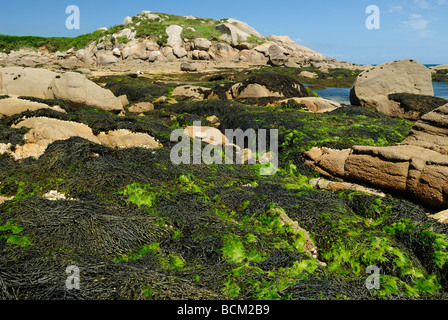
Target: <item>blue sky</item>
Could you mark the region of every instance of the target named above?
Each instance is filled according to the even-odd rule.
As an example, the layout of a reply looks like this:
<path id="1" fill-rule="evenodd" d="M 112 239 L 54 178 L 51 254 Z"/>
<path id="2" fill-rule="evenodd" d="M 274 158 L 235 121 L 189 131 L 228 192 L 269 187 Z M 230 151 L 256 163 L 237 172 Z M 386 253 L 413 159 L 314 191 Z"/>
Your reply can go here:
<path id="1" fill-rule="evenodd" d="M 2 1 L 0 12 L 0 34 L 51 36 L 75 36 L 93 31 L 101 27 L 108 27 L 122 23 L 125 16 L 133 16 L 144 10 L 182 15 L 191 15 L 218 19 L 230 17 L 247 22 L 265 36 L 273 34 L 290 36 L 296 42 L 330 57 L 361 64 L 376 64 L 399 59 L 412 58 L 426 64 L 448 64 L 448 0 L 316 0 L 312 1 L 292 0 L 229 0 L 216 2 L 208 0 L 183 0 L 155 1 L 129 0 L 125 1 L 103 0 L 43 0 L 39 1 L 17 0 L 15 1 Z M 79 30 L 67 30 L 64 24 L 68 16 L 64 11 L 68 5 L 76 5 L 80 8 L 81 24 Z M 376 5 L 380 10 L 380 30 L 370 30 L 366 28 L 366 8 L 370 5 Z"/>

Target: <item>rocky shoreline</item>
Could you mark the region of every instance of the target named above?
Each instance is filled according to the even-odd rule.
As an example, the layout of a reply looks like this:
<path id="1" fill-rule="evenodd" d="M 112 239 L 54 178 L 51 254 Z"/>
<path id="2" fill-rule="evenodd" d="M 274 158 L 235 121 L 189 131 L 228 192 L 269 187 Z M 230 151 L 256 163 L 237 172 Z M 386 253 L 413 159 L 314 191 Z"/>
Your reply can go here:
<path id="1" fill-rule="evenodd" d="M 179 300 L 348 299 L 353 300 L 404 299 L 446 299 L 448 287 L 447 134 L 448 100 L 434 98 L 432 86 L 434 72 L 411 59 L 364 67 L 331 59 L 295 44 L 287 36 L 264 37 L 242 21 L 180 17 L 144 11 L 135 17 L 126 17 L 122 25 L 98 31 L 99 40 L 81 49 L 56 52 L 22 50 L 0 55 L 0 283 L 0 299 L 47 300 L 77 299 L 118 300 Z M 312 89 L 303 85 L 304 78 L 317 85 L 331 83 L 352 84 L 351 106 L 318 97 Z M 213 154 L 214 159 L 227 160 L 224 150 L 232 149 L 232 163 L 194 163 L 195 152 Z M 179 141 L 171 137 L 175 131 L 187 142 L 185 163 L 174 164 L 172 152 L 179 152 Z M 371 267 L 380 269 L 380 287 L 372 289 L 366 283 Z M 80 272 L 80 290 L 70 288 L 65 280 L 73 268 Z M 256 135 L 229 141 L 226 130 L 254 131 Z M 267 149 L 250 148 L 263 132 L 269 132 Z M 210 40 L 199 36 L 200 25 L 219 38 Z M 275 175 L 260 174 L 273 164 L 278 159 Z M 138 36 L 151 29 L 156 37 Z"/>

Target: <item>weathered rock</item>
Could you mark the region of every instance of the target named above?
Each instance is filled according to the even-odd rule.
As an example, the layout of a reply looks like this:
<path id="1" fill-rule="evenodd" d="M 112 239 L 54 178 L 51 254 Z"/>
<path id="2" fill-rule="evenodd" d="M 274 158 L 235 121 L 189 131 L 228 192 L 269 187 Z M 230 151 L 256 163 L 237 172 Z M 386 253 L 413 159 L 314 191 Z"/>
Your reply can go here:
<path id="1" fill-rule="evenodd" d="M 309 182 L 312 187 L 316 189 L 319 189 L 331 191 L 350 190 L 371 194 L 380 197 L 386 197 L 386 194 L 378 190 L 370 188 L 357 184 L 345 182 L 337 182 L 320 178 L 316 178 L 318 179 L 313 179 Z"/>
<path id="2" fill-rule="evenodd" d="M 234 85 L 231 89 L 233 98 L 248 98 L 271 97 L 283 97 L 287 98 L 300 97 L 308 97 L 309 95 L 305 87 L 294 79 L 288 76 L 269 74 L 271 75 L 259 75 L 250 77 L 243 81 Z"/>
<path id="3" fill-rule="evenodd" d="M 187 56 L 187 50 L 184 48 L 179 46 L 175 46 L 174 48 L 173 46 L 173 54 L 178 58 L 182 58 Z"/>
<path id="4" fill-rule="evenodd" d="M 210 88 L 195 86 L 185 85 L 187 86 L 182 86 L 176 87 L 172 93 L 172 97 L 176 97 L 174 98 L 180 97 L 189 98 L 197 100 L 203 100 L 205 97 L 211 90 Z"/>
<path id="5" fill-rule="evenodd" d="M 255 36 L 259 38 L 263 38 L 263 36 L 256 30 L 252 27 L 246 23 L 232 18 L 228 18 L 230 19 L 227 19 L 227 22 L 235 26 L 240 30 L 250 35 L 251 35 Z"/>
<path id="6" fill-rule="evenodd" d="M 441 223 L 448 223 L 448 210 L 444 210 L 444 211 L 439 212 L 433 215 L 430 215 L 430 217 L 436 220 Z"/>
<path id="7" fill-rule="evenodd" d="M 112 51 L 113 55 L 118 56 L 116 57 L 121 57 L 121 52 L 119 48 L 114 48 Z"/>
<path id="8" fill-rule="evenodd" d="M 211 47 L 212 43 L 212 42 L 207 39 L 203 38 L 196 38 L 194 42 L 194 48 L 198 50 L 207 50 Z"/>
<path id="9" fill-rule="evenodd" d="M 74 71 L 87 76 L 92 74 L 92 71 L 90 69 L 86 68 L 80 68 Z"/>
<path id="10" fill-rule="evenodd" d="M 150 136 L 142 133 L 134 133 L 127 130 L 121 130 L 111 131 L 107 134 L 103 132 L 96 137 L 88 126 L 81 123 L 42 117 L 40 118 L 29 118 L 16 124 L 13 128 L 20 128 L 25 127 L 30 129 L 23 139 L 28 143 L 22 146 L 16 146 L 14 152 L 3 148 L 0 153 L 8 152 L 17 160 L 24 159 L 30 157 L 39 158 L 45 151 L 48 145 L 59 140 L 65 140 L 74 137 L 80 137 L 88 140 L 94 143 L 103 144 L 116 149 L 139 147 L 143 148 L 152 149 L 158 148 L 162 145 Z"/>
<path id="11" fill-rule="evenodd" d="M 236 46 L 241 42 L 247 41 L 248 39 L 251 35 L 250 34 L 239 29 L 239 28 L 232 24 L 228 23 L 225 23 L 221 24 L 216 27 L 219 32 L 223 33 L 223 34 L 220 38 L 224 41 L 232 45 L 232 46 Z"/>
<path id="12" fill-rule="evenodd" d="M 448 124 L 448 104 L 447 104 L 431 112 L 426 114 L 418 121 L 415 124 L 411 130 L 409 136 L 401 143 L 404 145 L 412 145 L 435 151 L 443 155 L 448 155 L 448 130 L 446 129 Z"/>
<path id="13" fill-rule="evenodd" d="M 160 46 L 155 42 L 151 40 L 149 40 L 145 42 L 145 46 L 148 51 L 158 51 L 160 48 Z"/>
<path id="14" fill-rule="evenodd" d="M 148 102 L 141 102 L 134 105 L 129 108 L 129 112 L 138 113 L 142 113 L 155 110 L 154 109 L 154 105 L 152 103 Z"/>
<path id="15" fill-rule="evenodd" d="M 123 24 L 124 26 L 125 24 L 125 26 L 132 23 L 132 17 L 128 16 L 124 19 Z"/>
<path id="16" fill-rule="evenodd" d="M 181 36 L 183 29 L 181 26 L 175 25 L 171 25 L 166 28 L 166 32 L 168 36 L 167 45 L 171 47 L 180 46 L 182 46 L 183 42 Z"/>
<path id="17" fill-rule="evenodd" d="M 271 42 L 266 42 L 262 44 L 255 47 L 254 46 L 254 50 L 263 54 L 266 56 L 268 56 L 269 49 L 272 44 Z"/>
<path id="18" fill-rule="evenodd" d="M 319 77 L 317 73 L 313 72 L 306 71 L 302 71 L 299 75 L 300 76 L 308 78 L 317 79 Z"/>
<path id="19" fill-rule="evenodd" d="M 159 51 L 152 51 L 148 53 L 148 59 L 146 59 L 150 62 L 154 62 L 158 60 L 161 56 L 161 52 Z"/>
<path id="20" fill-rule="evenodd" d="M 24 127 L 32 129 L 25 135 L 24 139 L 29 143 L 41 144 L 46 145 L 58 140 L 65 140 L 77 136 L 91 141 L 95 143 L 99 143 L 98 139 L 87 125 L 81 123 L 69 121 L 64 121 L 56 119 L 42 117 L 40 118 L 28 118 L 12 127 L 16 128 L 20 128 Z"/>
<path id="21" fill-rule="evenodd" d="M 121 103 L 123 107 L 128 105 L 129 103 L 127 96 L 128 95 L 122 95 L 118 97 L 118 99 Z"/>
<path id="22" fill-rule="evenodd" d="M 19 114 L 26 111 L 33 111 L 41 109 L 48 109 L 53 110 L 64 113 L 66 112 L 60 107 L 51 107 L 45 104 L 41 103 L 33 102 L 28 100 L 13 98 L 8 98 L 6 99 L 0 99 L 0 117 L 7 117 L 15 114 Z"/>
<path id="23" fill-rule="evenodd" d="M 100 54 L 97 55 L 97 63 L 100 65 L 106 65 L 115 64 L 119 62 L 119 60 L 111 51 L 110 53 Z"/>
<path id="24" fill-rule="evenodd" d="M 44 99 L 48 98 L 47 93 L 48 88 L 53 80 L 57 75 L 57 73 L 42 69 L 15 67 L 0 68 L 0 94 L 23 96 L 30 96 Z"/>
<path id="25" fill-rule="evenodd" d="M 198 68 L 196 64 L 192 63 L 183 63 L 180 65 L 181 71 L 192 72 L 197 71 Z"/>
<path id="26" fill-rule="evenodd" d="M 70 56 L 65 59 L 59 62 L 59 66 L 60 65 L 62 69 L 67 70 L 74 69 L 83 66 L 83 62 L 75 56 Z"/>
<path id="27" fill-rule="evenodd" d="M 116 39 L 123 37 L 125 37 L 129 40 L 134 40 L 137 32 L 129 28 L 126 28 L 117 33 L 113 34 L 113 37 Z M 99 47 L 98 49 L 100 50 Z M 111 49 L 113 48 L 108 48 Z"/>
<path id="28" fill-rule="evenodd" d="M 253 63 L 261 65 L 263 65 L 267 64 L 268 60 L 269 60 L 265 55 L 257 51 L 253 50 L 241 50 L 239 54 L 239 60 Z"/>
<path id="29" fill-rule="evenodd" d="M 98 137 L 101 143 L 113 148 L 119 149 L 130 148 L 136 148 L 155 149 L 160 148 L 161 144 L 152 137 L 147 134 L 141 133 L 134 133 L 128 130 L 114 130 L 116 131 L 111 131 L 107 134 L 103 133 L 105 132 L 99 134 Z"/>
<path id="30" fill-rule="evenodd" d="M 293 98 L 277 101 L 273 104 L 280 106 L 284 104 L 288 104 L 292 100 L 299 104 L 303 104 L 311 112 L 316 113 L 329 112 L 341 107 L 341 104 L 336 102 L 318 97 L 304 97 L 302 98 Z"/>
<path id="31" fill-rule="evenodd" d="M 115 97 L 111 91 L 102 88 L 86 78 L 84 75 L 72 72 L 68 72 L 54 78 L 47 90 L 47 97 L 53 99 L 61 99 L 66 101 L 76 108 L 83 105 L 89 105 L 107 111 L 117 113 L 124 110 L 123 109 L 122 103 Z"/>
<path id="32" fill-rule="evenodd" d="M 282 94 L 279 92 L 275 92 L 270 90 L 265 86 L 260 84 L 254 83 L 247 84 L 243 89 L 243 83 L 238 83 L 232 87 L 232 92 L 234 97 L 239 98 L 249 98 L 272 97 L 282 97 Z"/>
<path id="33" fill-rule="evenodd" d="M 287 36 L 282 36 L 270 35 L 265 39 L 269 40 L 271 44 L 274 43 L 281 47 L 289 57 L 290 61 L 295 62 L 300 64 L 307 63 L 314 61 L 314 63 L 320 63 L 325 60 L 324 68 L 328 69 L 329 67 L 327 60 L 323 55 L 312 50 L 306 47 L 297 44 Z M 345 64 L 340 66 L 334 66 L 334 68 L 348 68 Z M 338 60 L 333 60 L 336 62 Z"/>
<path id="34" fill-rule="evenodd" d="M 229 141 L 223 133 L 219 130 L 213 127 L 209 127 L 203 126 L 199 127 L 195 126 L 189 126 L 184 129 L 184 134 L 190 137 L 190 138 L 202 140 L 202 141 L 215 146 L 226 146 L 231 145 Z"/>
<path id="35" fill-rule="evenodd" d="M 206 120 L 213 124 L 219 123 L 218 122 L 219 120 L 216 116 L 212 115 L 214 116 L 207 117 Z"/>
<path id="36" fill-rule="evenodd" d="M 350 104 L 376 108 L 380 112 L 390 115 L 396 114 L 397 103 L 391 102 L 388 97 L 390 94 L 403 93 L 407 93 L 432 96 L 434 95 L 430 70 L 416 61 L 409 59 L 383 64 L 364 71 L 360 74 L 350 92 Z"/>
<path id="37" fill-rule="evenodd" d="M 399 192 L 430 206 L 440 208 L 446 208 L 448 204 L 448 104 L 447 104 L 425 115 L 415 124 L 408 137 L 399 145 L 387 147 L 355 146 L 349 151 L 339 151 L 324 149 L 313 149 L 305 153 L 305 158 L 310 159 L 306 163 L 312 166 L 319 172 L 327 176 L 340 178 L 372 185 L 395 192 Z"/>
<path id="38" fill-rule="evenodd" d="M 408 93 L 400 93 L 394 94 L 387 95 L 391 106 L 390 111 L 390 115 L 393 116 L 407 119 L 416 121 L 420 119 L 423 115 L 432 111 L 446 104 L 448 101 L 444 99 L 431 96 L 419 95 Z"/>
<path id="39" fill-rule="evenodd" d="M 205 51 L 198 50 L 194 50 L 192 53 L 192 58 L 195 60 L 208 60 L 210 59 L 210 55 Z"/>
<path id="40" fill-rule="evenodd" d="M 228 44 L 219 42 L 215 44 L 210 48 L 208 52 L 213 54 L 216 58 L 222 61 L 235 61 L 239 60 L 239 50 L 235 49 L 229 45 Z"/>

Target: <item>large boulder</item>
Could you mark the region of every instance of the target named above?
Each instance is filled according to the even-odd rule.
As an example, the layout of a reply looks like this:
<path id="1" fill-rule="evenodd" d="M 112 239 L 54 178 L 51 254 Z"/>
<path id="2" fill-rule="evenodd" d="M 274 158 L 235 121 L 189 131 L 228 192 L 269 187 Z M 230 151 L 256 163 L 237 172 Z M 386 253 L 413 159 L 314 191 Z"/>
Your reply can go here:
<path id="1" fill-rule="evenodd" d="M 0 68 L 0 94 L 8 95 L 29 96 L 44 99 L 48 98 L 47 94 L 47 90 L 53 80 L 58 74 L 49 70 L 31 68 L 15 67 L 7 67 L 5 68 Z"/>
<path id="2" fill-rule="evenodd" d="M 257 30 L 250 26 L 246 23 L 232 18 L 228 18 L 230 19 L 227 19 L 227 22 L 235 26 L 240 30 L 250 35 L 251 35 L 255 36 L 259 38 L 263 38 L 263 37 Z"/>
<path id="3" fill-rule="evenodd" d="M 119 62 L 120 61 L 117 57 L 113 51 L 112 52 L 108 52 L 103 54 L 98 54 L 97 57 L 97 63 L 100 65 L 106 65 L 115 64 Z M 118 53 L 119 54 L 120 54 L 119 50 Z"/>
<path id="4" fill-rule="evenodd" d="M 237 46 L 241 42 L 247 41 L 251 35 L 248 33 L 240 29 L 236 26 L 230 23 L 225 23 L 218 25 L 216 28 L 219 32 L 223 34 L 220 38 L 224 41 L 232 45 L 233 46 Z"/>
<path id="5" fill-rule="evenodd" d="M 434 94 L 430 70 L 416 61 L 411 59 L 396 61 L 376 66 L 362 72 L 358 77 L 350 93 L 350 101 L 352 105 L 376 108 L 380 112 L 390 115 L 394 115 L 399 114 L 400 110 L 397 110 L 397 103 L 391 102 L 388 97 L 390 94 L 407 93 L 421 95 L 433 96 Z"/>
<path id="6" fill-rule="evenodd" d="M 197 71 L 198 68 L 196 64 L 190 63 L 184 62 L 186 63 L 182 63 L 180 66 L 181 71 L 192 72 Z"/>
<path id="7" fill-rule="evenodd" d="M 129 16 L 125 17 L 125 18 L 122 24 L 125 26 L 132 23 L 132 17 Z"/>
<path id="8" fill-rule="evenodd" d="M 86 125 L 81 123 L 69 121 L 64 121 L 56 119 L 41 117 L 27 118 L 12 127 L 19 128 L 25 127 L 30 129 L 23 139 L 30 143 L 38 143 L 47 145 L 58 140 L 65 140 L 77 136 L 91 141 L 95 143 L 100 143 L 99 139 L 94 135 L 91 129 Z"/>
<path id="9" fill-rule="evenodd" d="M 266 39 L 282 48 L 288 56 L 291 61 L 302 63 L 313 60 L 316 61 L 321 61 L 325 59 L 323 55 L 312 50 L 306 47 L 297 44 L 291 39 L 287 36 L 283 36 L 270 35 Z"/>
<path id="10" fill-rule="evenodd" d="M 210 40 L 203 38 L 196 38 L 194 42 L 194 48 L 198 50 L 207 50 L 212 46 L 212 42 Z"/>
<path id="11" fill-rule="evenodd" d="M 166 33 L 168 36 L 167 45 L 171 47 L 180 46 L 184 43 L 181 36 L 183 31 L 183 27 L 176 25 L 171 25 L 166 28 Z"/>
<path id="12" fill-rule="evenodd" d="M 363 146 L 355 146 L 350 150 L 313 149 L 305 153 L 306 163 L 312 166 L 317 171 L 326 176 L 340 178 L 376 186 L 393 192 L 397 192 L 435 208 L 448 208 L 448 104 L 424 115 L 413 127 L 408 137 L 400 145 L 385 147 Z"/>
<path id="13" fill-rule="evenodd" d="M 245 49 L 246 50 L 241 50 L 239 53 L 239 60 L 242 61 L 256 64 L 261 65 L 265 65 L 270 60 L 264 56 L 266 55 L 252 49 L 251 50 Z"/>
<path id="14" fill-rule="evenodd" d="M 79 73 L 68 72 L 55 77 L 48 88 L 47 95 L 50 99 L 61 99 L 66 101 L 74 107 L 78 107 L 84 105 L 92 106 L 109 112 L 118 113 L 123 111 L 123 106 L 119 99 L 109 90 L 102 88 Z"/>
<path id="15" fill-rule="evenodd" d="M 243 81 L 235 84 L 231 89 L 232 90 L 232 94 L 235 99 L 240 98 L 250 98 L 273 97 L 282 97 L 286 98 L 301 97 L 308 97 L 309 95 L 305 87 L 300 83 L 291 77 L 287 76 L 272 74 L 266 74 L 262 75 L 258 75 L 250 77 Z"/>

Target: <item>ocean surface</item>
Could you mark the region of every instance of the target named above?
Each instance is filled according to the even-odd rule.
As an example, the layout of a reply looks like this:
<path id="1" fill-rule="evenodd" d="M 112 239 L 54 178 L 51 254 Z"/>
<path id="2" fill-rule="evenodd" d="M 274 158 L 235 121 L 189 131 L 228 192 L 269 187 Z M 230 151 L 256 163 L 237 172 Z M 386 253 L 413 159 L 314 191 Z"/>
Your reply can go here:
<path id="1" fill-rule="evenodd" d="M 327 89 L 321 90 L 313 90 L 321 97 L 330 100 L 345 104 L 350 104 L 349 95 L 350 97 L 350 88 L 337 88 L 327 87 Z M 442 98 L 448 100 L 448 82 L 433 82 L 434 92 L 434 96 Z"/>

